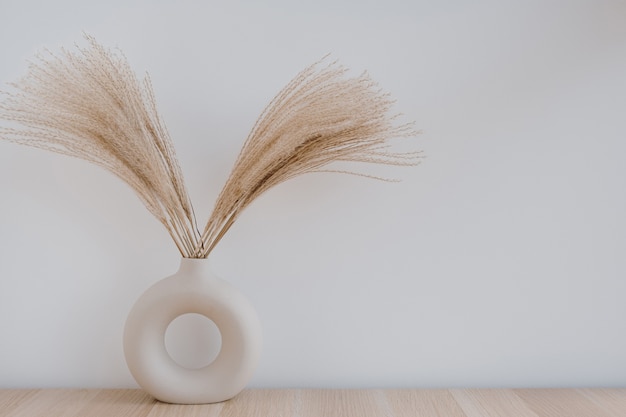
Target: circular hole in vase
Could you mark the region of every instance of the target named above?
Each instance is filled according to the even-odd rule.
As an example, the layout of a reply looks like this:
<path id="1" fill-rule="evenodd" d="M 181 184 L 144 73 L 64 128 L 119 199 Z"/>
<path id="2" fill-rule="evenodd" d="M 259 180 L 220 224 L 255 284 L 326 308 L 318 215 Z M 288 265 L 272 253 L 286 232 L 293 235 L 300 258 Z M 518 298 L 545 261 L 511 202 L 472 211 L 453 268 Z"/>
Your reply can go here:
<path id="1" fill-rule="evenodd" d="M 165 346 L 168 353 L 173 360 L 179 365 L 185 368 L 192 369 L 200 369 L 212 363 L 217 357 L 221 349 L 222 341 L 221 334 L 216 324 L 204 315 L 193 313 L 190 313 L 179 316 L 170 323 L 165 334 Z"/>

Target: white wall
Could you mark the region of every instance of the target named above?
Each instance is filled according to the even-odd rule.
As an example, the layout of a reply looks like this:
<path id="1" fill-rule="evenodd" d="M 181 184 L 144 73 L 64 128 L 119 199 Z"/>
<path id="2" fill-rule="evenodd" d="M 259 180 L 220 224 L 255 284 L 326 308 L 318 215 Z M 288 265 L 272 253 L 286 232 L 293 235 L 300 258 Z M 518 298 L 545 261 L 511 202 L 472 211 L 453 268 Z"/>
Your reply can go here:
<path id="1" fill-rule="evenodd" d="M 296 72 L 329 52 L 357 73 L 365 70 L 397 99 L 397 107 L 425 132 L 414 142 L 428 157 L 418 168 L 373 170 L 404 179 L 400 184 L 388 184 L 347 176 L 320 174 L 298 178 L 267 193 L 246 212 L 212 256 L 216 271 L 251 297 L 264 325 L 264 351 L 253 387 L 474 386 L 625 386 L 626 378 L 626 4 L 622 1 L 363 1 L 259 2 L 153 1 L 3 0 L 0 4 L 0 83 L 17 79 L 36 50 L 73 45 L 85 30 L 104 44 L 121 48 L 139 73 L 150 71 L 162 114 L 173 136 L 198 215 L 206 218 L 243 141 L 261 109 Z M 135 387 L 124 361 L 121 340 L 125 316 L 142 290 L 178 268 L 178 253 L 167 235 L 124 184 L 111 175 L 84 162 L 0 142 L 0 387 Z"/>

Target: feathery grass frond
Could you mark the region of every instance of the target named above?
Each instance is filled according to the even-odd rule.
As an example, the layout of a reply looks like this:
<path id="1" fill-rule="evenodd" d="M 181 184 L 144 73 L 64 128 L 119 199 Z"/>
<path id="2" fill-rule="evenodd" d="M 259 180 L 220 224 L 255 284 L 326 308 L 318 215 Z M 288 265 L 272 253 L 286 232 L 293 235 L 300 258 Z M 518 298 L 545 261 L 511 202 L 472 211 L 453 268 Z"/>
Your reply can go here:
<path id="1" fill-rule="evenodd" d="M 388 139 L 415 136 L 416 132 L 410 124 L 394 125 L 395 117 L 389 113 L 393 102 L 389 96 L 381 92 L 373 81 L 365 74 L 355 78 L 346 77 L 347 70 L 333 62 L 328 64 L 323 60 L 302 71 L 270 102 L 254 126 L 217 201 L 213 212 L 203 233 L 203 256 L 208 255 L 232 225 L 244 209 L 261 194 L 276 185 L 301 174 L 323 171 L 321 168 L 335 161 L 361 162 L 396 165 L 416 165 L 420 158 L 420 152 L 396 153 L 389 151 Z M 352 173 L 367 177 L 366 174 Z"/>
<path id="2" fill-rule="evenodd" d="M 80 158 L 104 167 L 124 181 L 133 189 L 148 209 L 167 229 L 183 256 L 193 256 L 198 243 L 192 208 L 171 140 L 164 124 L 158 114 L 149 78 L 140 83 L 122 54 L 105 49 L 91 37 L 87 36 L 88 48 L 77 47 L 76 53 L 64 50 L 58 55 L 47 52 L 30 65 L 28 74 L 18 82 L 12 84 L 14 92 L 4 94 L 4 100 L 0 101 L 0 119 L 21 124 L 22 129 L 0 127 L 0 137 L 7 140 Z"/>
<path id="3" fill-rule="evenodd" d="M 13 85 L 15 92 L 2 94 L 0 101 L 0 120 L 20 123 L 22 128 L 0 127 L 0 138 L 80 158 L 104 167 L 130 185 L 148 209 L 166 228 L 184 257 L 206 258 L 246 207 L 271 187 L 302 174 L 314 172 L 341 172 L 381 179 L 367 174 L 327 168 L 332 162 L 341 161 L 396 165 L 416 165 L 422 155 L 418 152 L 396 153 L 389 150 L 389 139 L 416 136 L 412 124 L 398 124 L 390 112 L 393 102 L 366 74 L 353 78 L 346 77 L 346 68 L 323 60 L 307 68 L 295 77 L 266 107 L 247 138 L 203 232 L 198 231 L 193 210 L 168 132 L 158 113 L 149 77 L 139 82 L 122 54 L 114 53 L 98 44 L 93 38 L 86 36 L 89 46 L 73 52 L 63 50 L 59 56 L 49 53 L 31 65 L 28 75 Z"/>

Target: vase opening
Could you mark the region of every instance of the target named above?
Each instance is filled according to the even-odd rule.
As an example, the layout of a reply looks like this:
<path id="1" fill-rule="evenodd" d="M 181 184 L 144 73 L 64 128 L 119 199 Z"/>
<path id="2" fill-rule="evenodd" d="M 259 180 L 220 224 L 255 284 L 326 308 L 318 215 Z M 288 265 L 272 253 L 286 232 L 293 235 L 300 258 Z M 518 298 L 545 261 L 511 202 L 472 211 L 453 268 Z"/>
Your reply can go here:
<path id="1" fill-rule="evenodd" d="M 165 333 L 165 347 L 170 357 L 179 365 L 188 369 L 201 369 L 213 363 L 221 351 L 222 343 L 222 338 L 218 327 L 212 320 L 202 314 L 192 313 L 187 313 L 177 317 L 169 324 Z"/>

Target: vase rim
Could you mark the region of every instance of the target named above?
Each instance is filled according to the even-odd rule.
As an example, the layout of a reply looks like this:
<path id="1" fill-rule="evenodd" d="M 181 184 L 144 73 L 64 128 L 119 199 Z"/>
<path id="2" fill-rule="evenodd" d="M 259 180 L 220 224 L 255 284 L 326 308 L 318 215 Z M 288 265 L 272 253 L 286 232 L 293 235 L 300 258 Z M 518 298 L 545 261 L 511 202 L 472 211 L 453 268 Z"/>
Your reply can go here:
<path id="1" fill-rule="evenodd" d="M 197 273 L 203 271 L 210 273 L 212 273 L 212 261 L 208 258 L 188 258 L 182 257 L 180 262 L 179 271 L 185 271 L 189 273 Z"/>

